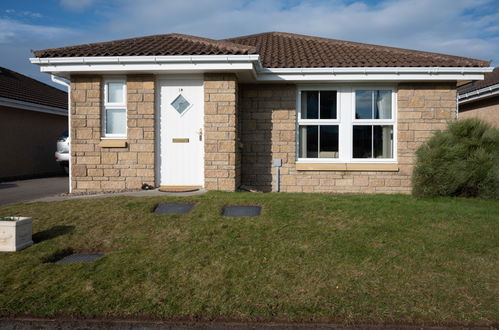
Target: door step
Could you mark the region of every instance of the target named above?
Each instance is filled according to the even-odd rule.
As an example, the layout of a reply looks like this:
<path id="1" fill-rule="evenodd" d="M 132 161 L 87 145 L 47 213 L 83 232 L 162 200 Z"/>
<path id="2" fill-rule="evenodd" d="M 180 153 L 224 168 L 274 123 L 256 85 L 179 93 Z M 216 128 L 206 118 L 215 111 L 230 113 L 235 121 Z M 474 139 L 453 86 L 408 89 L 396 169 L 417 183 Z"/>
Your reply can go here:
<path id="1" fill-rule="evenodd" d="M 200 186 L 160 186 L 158 190 L 162 192 L 192 192 L 197 191 L 203 187 Z"/>

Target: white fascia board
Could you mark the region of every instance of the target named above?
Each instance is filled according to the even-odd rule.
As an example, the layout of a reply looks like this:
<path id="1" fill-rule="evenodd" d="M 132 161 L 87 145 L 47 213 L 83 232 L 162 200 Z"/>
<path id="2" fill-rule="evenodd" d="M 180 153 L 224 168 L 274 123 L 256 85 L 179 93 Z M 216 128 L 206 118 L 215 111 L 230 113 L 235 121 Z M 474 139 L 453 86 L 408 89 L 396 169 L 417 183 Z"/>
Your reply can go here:
<path id="1" fill-rule="evenodd" d="M 8 107 L 45 113 L 64 116 L 68 116 L 68 112 L 67 109 L 43 105 L 35 103 L 27 102 L 8 98 L 0 97 L 0 106 L 4 106 Z"/>
<path id="2" fill-rule="evenodd" d="M 31 63 L 39 65 L 42 72 L 52 73 L 53 72 L 61 73 L 70 72 L 136 72 L 143 71 L 150 72 L 173 71 L 192 71 L 196 72 L 213 71 L 226 71 L 253 70 L 253 62 L 259 61 L 259 55 L 202 55 L 198 56 L 152 56 L 82 57 L 44 58 L 30 58 Z"/>
<path id="3" fill-rule="evenodd" d="M 150 64 L 144 63 L 114 64 L 97 63 L 93 64 L 61 64 L 41 65 L 40 72 L 53 73 L 82 72 L 92 72 L 97 73 L 101 72 L 112 73 L 141 72 L 155 72 L 168 71 L 183 72 L 228 71 L 251 70 L 253 67 L 251 63 L 164 63 Z"/>
<path id="4" fill-rule="evenodd" d="M 274 81 L 278 80 L 287 81 L 387 81 L 437 81 L 460 80 L 482 80 L 485 73 L 491 72 L 494 69 L 490 67 L 485 68 L 465 67 L 380 67 L 320 68 L 263 68 L 259 67 L 257 73 L 258 80 L 267 81 Z"/>
<path id="5" fill-rule="evenodd" d="M 177 56 L 107 56 L 85 57 L 72 57 L 50 58 L 30 58 L 30 62 L 34 64 L 89 64 L 118 63 L 122 64 L 137 63 L 201 63 L 205 62 L 210 63 L 214 63 L 250 62 L 254 62 L 259 60 L 259 55 L 188 55 L 186 56 L 181 55 Z"/>
<path id="6" fill-rule="evenodd" d="M 263 68 L 259 60 L 259 55 L 199 55 L 195 56 L 160 56 L 74 57 L 52 58 L 30 58 L 31 63 L 40 65 L 42 72 L 63 74 L 73 72 L 101 72 L 110 73 L 139 72 L 152 72 L 156 73 L 172 71 L 177 72 L 240 71 L 250 70 L 257 81 L 315 81 L 320 82 L 343 81 L 433 81 L 482 80 L 485 73 L 491 72 L 494 68 L 458 67 L 366 67 L 312 68 Z"/>
<path id="7" fill-rule="evenodd" d="M 499 84 L 496 84 L 494 85 L 482 88 L 466 93 L 459 94 L 458 98 L 460 99 L 464 99 L 469 98 L 480 95 L 480 94 L 489 93 L 497 89 L 499 89 Z"/>
<path id="8" fill-rule="evenodd" d="M 497 85 L 492 86 L 472 92 L 464 94 L 458 96 L 458 102 L 459 104 L 463 104 L 483 99 L 499 95 L 499 84 Z M 479 92 L 480 93 L 475 93 L 475 92 Z"/>

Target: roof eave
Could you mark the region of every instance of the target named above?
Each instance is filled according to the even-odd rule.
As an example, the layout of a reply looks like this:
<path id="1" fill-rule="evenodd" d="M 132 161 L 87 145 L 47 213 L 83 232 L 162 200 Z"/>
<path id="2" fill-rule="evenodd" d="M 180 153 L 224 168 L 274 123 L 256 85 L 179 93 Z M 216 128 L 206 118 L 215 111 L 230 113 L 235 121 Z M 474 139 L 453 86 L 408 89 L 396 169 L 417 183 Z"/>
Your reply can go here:
<path id="1" fill-rule="evenodd" d="M 261 64 L 259 55 L 190 55 L 186 56 L 121 56 L 39 58 L 30 58 L 31 63 L 39 65 L 42 72 L 63 76 L 73 73 L 113 73 L 136 72 L 198 72 L 221 71 L 251 71 L 257 81 L 395 81 L 444 81 L 483 80 L 484 74 L 492 71 L 493 67 L 340 67 L 318 68 L 265 68 Z"/>

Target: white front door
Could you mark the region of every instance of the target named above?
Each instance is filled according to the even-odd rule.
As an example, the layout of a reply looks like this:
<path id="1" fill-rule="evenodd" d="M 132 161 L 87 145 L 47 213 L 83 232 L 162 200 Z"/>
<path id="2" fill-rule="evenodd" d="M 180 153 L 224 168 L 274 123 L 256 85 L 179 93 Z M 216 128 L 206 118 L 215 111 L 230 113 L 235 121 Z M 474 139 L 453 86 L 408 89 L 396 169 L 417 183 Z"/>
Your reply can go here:
<path id="1" fill-rule="evenodd" d="M 202 78 L 186 79 L 168 79 L 160 80 L 160 127 L 159 142 L 160 186 L 189 186 L 204 187 L 204 138 L 203 134 L 204 120 L 204 95 Z"/>

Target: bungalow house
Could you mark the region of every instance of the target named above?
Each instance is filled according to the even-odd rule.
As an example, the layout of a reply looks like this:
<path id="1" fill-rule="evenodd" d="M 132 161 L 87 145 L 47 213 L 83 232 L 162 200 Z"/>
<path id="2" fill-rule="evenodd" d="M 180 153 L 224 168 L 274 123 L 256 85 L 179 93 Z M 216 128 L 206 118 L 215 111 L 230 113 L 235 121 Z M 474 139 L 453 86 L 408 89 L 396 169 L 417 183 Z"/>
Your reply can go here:
<path id="1" fill-rule="evenodd" d="M 71 190 L 81 192 L 140 188 L 143 183 L 170 188 L 201 187 L 211 190 L 233 191 L 242 185 L 263 191 L 306 192 L 409 193 L 416 148 L 436 130 L 444 129 L 447 122 L 456 119 L 456 83 L 462 81 L 481 80 L 491 69 L 488 62 L 468 58 L 277 32 L 271 32 L 219 40 L 176 34 L 158 35 L 37 51 L 31 62 L 40 66 L 41 71 L 70 80 L 71 88 L 70 123 L 71 139 Z"/>
<path id="2" fill-rule="evenodd" d="M 472 82 L 458 89 L 459 117 L 463 119 L 470 118 L 478 118 L 499 128 L 499 67 L 497 67 L 491 72 L 486 74 L 484 80 Z"/>

